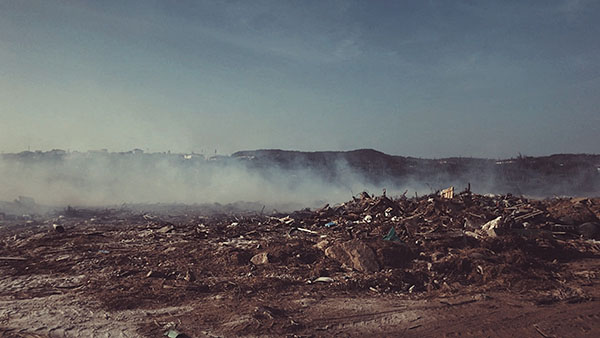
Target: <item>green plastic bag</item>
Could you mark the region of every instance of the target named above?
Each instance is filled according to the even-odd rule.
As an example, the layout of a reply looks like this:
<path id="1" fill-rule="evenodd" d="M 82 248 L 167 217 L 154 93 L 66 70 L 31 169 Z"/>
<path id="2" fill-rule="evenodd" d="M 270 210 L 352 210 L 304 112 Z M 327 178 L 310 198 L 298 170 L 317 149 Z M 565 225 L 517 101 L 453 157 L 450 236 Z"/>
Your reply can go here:
<path id="1" fill-rule="evenodd" d="M 393 226 L 392 226 L 387 234 L 383 238 L 384 240 L 393 241 L 399 241 L 401 240 L 397 235 L 395 230 Z"/>

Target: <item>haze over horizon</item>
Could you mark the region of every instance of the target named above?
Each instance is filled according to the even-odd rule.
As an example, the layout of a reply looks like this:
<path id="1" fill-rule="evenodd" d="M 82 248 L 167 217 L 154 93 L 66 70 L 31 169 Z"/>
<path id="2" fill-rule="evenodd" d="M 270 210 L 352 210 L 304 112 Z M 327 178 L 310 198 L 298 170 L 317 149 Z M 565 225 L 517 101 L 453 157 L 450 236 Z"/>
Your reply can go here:
<path id="1" fill-rule="evenodd" d="M 2 0 L 0 4 L 0 152 L 59 149 L 84 151 L 92 149 L 166 151 L 229 154 L 240 150 L 272 148 L 311 151 L 371 148 L 393 155 L 437 158 L 454 156 L 508 158 L 521 154 L 535 156 L 562 153 L 599 153 L 600 126 L 600 2 L 583 0 L 519 1 L 416 1 L 412 2 L 332 1 L 80 1 Z"/>

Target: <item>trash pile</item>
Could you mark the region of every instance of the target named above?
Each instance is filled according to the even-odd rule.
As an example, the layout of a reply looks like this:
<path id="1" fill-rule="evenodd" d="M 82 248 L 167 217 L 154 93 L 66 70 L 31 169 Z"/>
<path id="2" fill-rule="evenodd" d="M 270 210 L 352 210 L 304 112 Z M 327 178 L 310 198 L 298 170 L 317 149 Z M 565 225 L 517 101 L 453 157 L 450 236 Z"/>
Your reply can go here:
<path id="1" fill-rule="evenodd" d="M 364 192 L 339 205 L 326 205 L 316 210 L 306 209 L 287 214 L 254 212 L 206 213 L 201 209 L 190 208 L 174 214 L 119 210 L 67 209 L 58 215 L 34 218 L 24 225 L 5 223 L 0 243 L 0 269 L 4 275 L 61 274 L 81 277 L 74 287 L 84 296 L 100 301 L 108 308 L 117 310 L 179 304 L 211 294 L 229 293 L 242 297 L 281 292 L 301 294 L 305 291 L 395 293 L 419 296 L 497 290 L 532 293 L 539 302 L 583 301 L 587 296 L 571 284 L 592 276 L 570 271 L 565 264 L 573 260 L 595 258 L 600 255 L 600 198 L 559 198 L 538 200 L 509 195 L 476 195 L 468 189 L 459 193 L 447 189 L 442 193 L 410 198 L 405 195 L 392 198 L 385 195 L 374 196 Z M 39 287 L 33 294 L 10 291 L 14 297 L 33 297 L 50 292 Z"/>
<path id="2" fill-rule="evenodd" d="M 560 263 L 571 259 L 594 256 L 599 252 L 600 226 L 600 200 L 587 198 L 569 199 L 534 200 L 508 195 L 476 195 L 466 190 L 456 196 L 452 187 L 437 194 L 411 199 L 404 197 L 390 199 L 384 195 L 376 197 L 363 193 L 349 202 L 333 207 L 326 206 L 312 213 L 298 212 L 288 216 L 287 223 L 294 229 L 307 229 L 326 238 L 316 244 L 328 258 L 335 260 L 345 269 L 370 274 L 379 273 L 379 278 L 361 278 L 370 288 L 406 291 L 461 290 L 466 286 L 541 288 L 556 286 L 556 275 L 560 270 Z"/>

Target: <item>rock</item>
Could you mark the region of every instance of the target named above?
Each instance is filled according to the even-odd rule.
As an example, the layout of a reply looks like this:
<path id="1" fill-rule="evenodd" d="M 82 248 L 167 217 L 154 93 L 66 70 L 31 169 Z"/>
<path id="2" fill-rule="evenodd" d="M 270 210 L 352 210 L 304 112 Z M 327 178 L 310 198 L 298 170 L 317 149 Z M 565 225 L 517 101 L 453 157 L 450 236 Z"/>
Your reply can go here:
<path id="1" fill-rule="evenodd" d="M 252 258 L 252 254 L 243 250 L 238 250 L 240 251 L 235 251 L 231 252 L 229 258 L 229 262 L 230 262 L 236 265 L 244 265 L 249 263 L 251 258 Z"/>
<path id="2" fill-rule="evenodd" d="M 267 264 L 269 263 L 269 259 L 267 251 L 253 256 L 250 260 L 253 264 L 258 265 Z"/>
<path id="3" fill-rule="evenodd" d="M 341 263 L 358 271 L 367 273 L 379 271 L 380 268 L 373 250 L 363 242 L 356 240 L 335 244 L 329 247 L 325 251 L 325 255 Z"/>
<path id="4" fill-rule="evenodd" d="M 548 207 L 547 210 L 550 217 L 559 221 L 560 223 L 568 225 L 576 225 L 591 222 L 597 223 L 599 221 L 596 215 L 590 209 L 588 205 L 590 203 L 581 202 L 587 200 L 576 199 L 571 200 L 565 200 L 559 201 L 555 204 Z"/>
<path id="5" fill-rule="evenodd" d="M 377 246 L 376 250 L 375 248 L 376 257 L 382 268 L 384 267 L 399 268 L 407 266 L 410 264 L 415 256 L 411 249 L 405 244 L 401 242 L 396 241 L 392 242 L 388 241 L 382 241 L 376 242 Z"/>
<path id="6" fill-rule="evenodd" d="M 168 225 L 156 230 L 156 232 L 161 233 L 169 233 L 173 231 L 175 229 L 174 226 Z"/>
<path id="7" fill-rule="evenodd" d="M 316 246 L 315 247 L 323 251 L 325 251 L 325 250 L 329 244 L 329 241 L 327 240 L 323 240 L 314 245 Z"/>
<path id="8" fill-rule="evenodd" d="M 593 238 L 595 239 L 600 238 L 600 223 L 594 222 L 589 222 L 582 224 L 578 227 L 578 231 L 580 235 L 581 235 L 585 238 Z"/>
<path id="9" fill-rule="evenodd" d="M 336 244 L 326 248 L 324 252 L 326 256 L 335 260 L 342 264 L 344 264 L 350 267 L 352 267 L 349 254 L 347 253 L 342 245 L 343 244 Z"/>

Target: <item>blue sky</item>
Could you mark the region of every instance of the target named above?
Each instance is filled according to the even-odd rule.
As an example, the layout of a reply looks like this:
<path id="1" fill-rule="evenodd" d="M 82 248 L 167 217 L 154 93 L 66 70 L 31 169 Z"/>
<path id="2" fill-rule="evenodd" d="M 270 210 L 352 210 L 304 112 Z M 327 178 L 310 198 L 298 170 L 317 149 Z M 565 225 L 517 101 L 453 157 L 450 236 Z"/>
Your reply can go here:
<path id="1" fill-rule="evenodd" d="M 98 1 L 0 0 L 0 151 L 65 149 L 82 150 L 106 148 L 117 151 L 140 148 L 152 151 L 200 152 L 225 154 L 244 149 L 275 148 L 313 151 L 372 148 L 392 154 L 425 157 L 470 156 L 495 158 L 570 152 L 600 153 L 600 2 L 591 0 L 495 1 Z"/>

